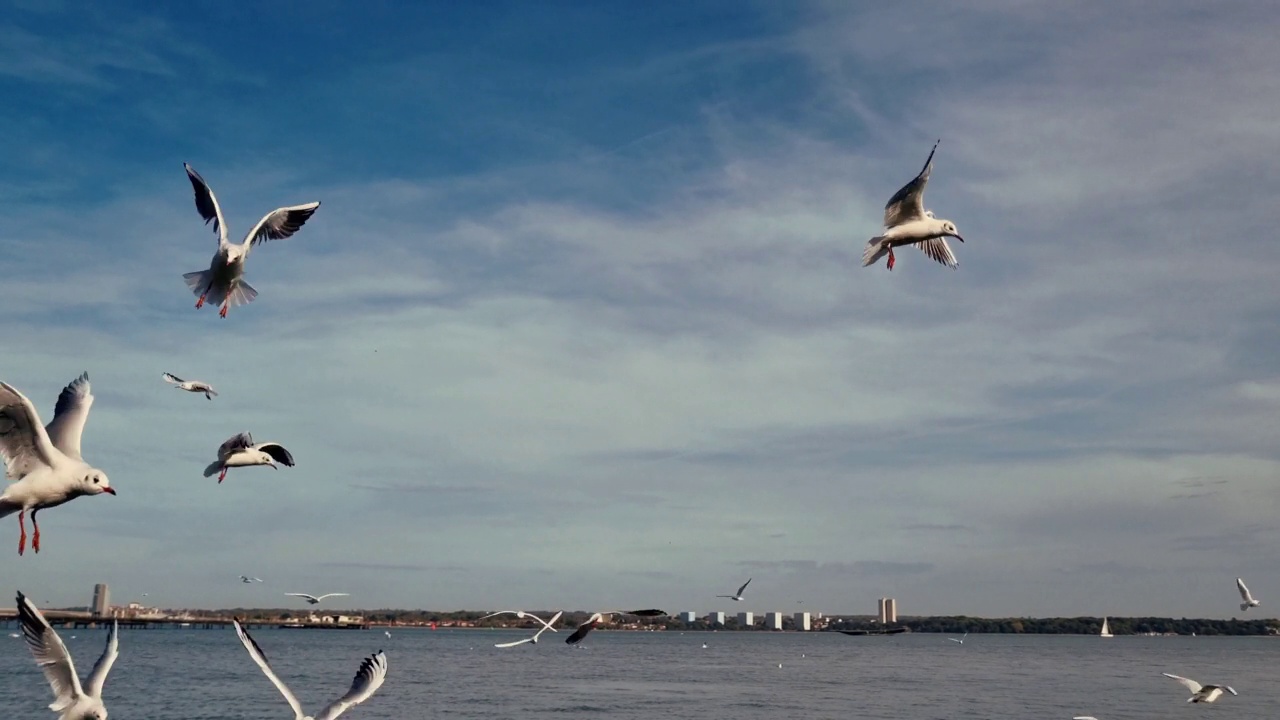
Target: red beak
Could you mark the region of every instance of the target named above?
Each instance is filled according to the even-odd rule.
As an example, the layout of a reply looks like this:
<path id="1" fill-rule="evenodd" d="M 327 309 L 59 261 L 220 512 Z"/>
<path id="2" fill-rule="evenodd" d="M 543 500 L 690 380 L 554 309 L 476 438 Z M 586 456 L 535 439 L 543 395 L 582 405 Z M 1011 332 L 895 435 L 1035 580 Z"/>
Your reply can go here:
<path id="1" fill-rule="evenodd" d="M 103 488 L 104 493 L 105 492 L 113 495 L 114 496 L 116 495 L 116 491 L 112 488 L 110 487 L 107 487 Z"/>

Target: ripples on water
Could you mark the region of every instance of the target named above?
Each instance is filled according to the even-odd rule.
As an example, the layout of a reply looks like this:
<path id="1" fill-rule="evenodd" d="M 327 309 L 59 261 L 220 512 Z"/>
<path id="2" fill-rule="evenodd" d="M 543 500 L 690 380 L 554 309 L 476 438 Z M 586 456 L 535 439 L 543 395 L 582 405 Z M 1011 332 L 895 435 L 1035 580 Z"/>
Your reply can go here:
<path id="1" fill-rule="evenodd" d="M 491 645 L 525 636 L 517 631 L 393 630 L 389 639 L 378 629 L 367 631 L 261 630 L 253 632 L 279 674 L 300 698 L 306 711 L 313 714 L 346 690 L 362 657 L 383 648 L 389 657 L 389 679 L 376 696 L 343 716 L 355 720 L 419 720 L 423 718 L 571 718 L 592 716 L 622 719 L 847 720 L 854 718 L 919 720 L 1068 718 L 1085 713 L 1106 720 L 1155 720 L 1211 714 L 1215 720 L 1255 720 L 1280 716 L 1280 694 L 1274 676 L 1280 657 L 1280 638 L 1167 637 L 970 636 L 962 647 L 930 633 L 887 637 L 849 637 L 833 633 L 642 633 L 595 631 L 578 650 L 563 644 L 563 632 L 537 644 L 501 650 Z M 105 700 L 112 720 L 292 720 L 288 707 L 228 629 L 121 630 L 121 655 L 106 684 Z M 8 637 L 11 627 L 0 638 L 9 645 L 0 654 L 0 720 L 34 720 L 56 717 L 46 707 L 52 695 L 21 640 Z M 1187 706 L 1185 690 L 1160 672 L 1231 684 L 1242 694 L 1208 706 Z M 103 649 L 105 630 L 62 632 L 84 678 Z"/>

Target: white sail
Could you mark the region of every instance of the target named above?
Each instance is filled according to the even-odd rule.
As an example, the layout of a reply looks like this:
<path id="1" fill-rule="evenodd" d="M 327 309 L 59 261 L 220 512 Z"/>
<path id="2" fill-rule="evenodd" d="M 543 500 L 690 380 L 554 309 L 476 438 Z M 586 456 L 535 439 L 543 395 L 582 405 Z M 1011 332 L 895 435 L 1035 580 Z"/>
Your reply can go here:
<path id="1" fill-rule="evenodd" d="M 1104 617 L 1101 628 L 1100 636 L 1106 638 L 1114 637 L 1110 630 L 1108 621 L 1106 617 Z"/>

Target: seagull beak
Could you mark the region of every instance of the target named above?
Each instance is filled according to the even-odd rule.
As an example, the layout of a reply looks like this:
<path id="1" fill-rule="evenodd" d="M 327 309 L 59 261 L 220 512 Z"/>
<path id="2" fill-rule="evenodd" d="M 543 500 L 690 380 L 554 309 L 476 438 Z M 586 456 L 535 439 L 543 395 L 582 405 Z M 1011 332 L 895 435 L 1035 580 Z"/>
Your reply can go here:
<path id="1" fill-rule="evenodd" d="M 950 236 L 953 237 L 959 241 L 963 243 L 964 239 L 960 236 L 956 234 L 954 234 Z"/>
<path id="2" fill-rule="evenodd" d="M 116 495 L 116 491 L 111 487 L 104 487 L 103 490 L 105 492 L 113 495 L 114 496 Z"/>

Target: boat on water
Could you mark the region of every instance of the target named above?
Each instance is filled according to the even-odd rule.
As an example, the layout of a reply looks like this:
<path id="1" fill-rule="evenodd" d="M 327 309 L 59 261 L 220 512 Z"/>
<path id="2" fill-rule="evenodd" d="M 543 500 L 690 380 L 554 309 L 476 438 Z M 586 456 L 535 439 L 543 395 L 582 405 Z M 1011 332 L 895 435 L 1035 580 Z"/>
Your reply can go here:
<path id="1" fill-rule="evenodd" d="M 1102 622 L 1100 637 L 1107 638 L 1113 637 L 1113 634 L 1110 630 L 1108 620 L 1105 616 Z"/>

